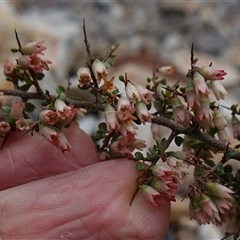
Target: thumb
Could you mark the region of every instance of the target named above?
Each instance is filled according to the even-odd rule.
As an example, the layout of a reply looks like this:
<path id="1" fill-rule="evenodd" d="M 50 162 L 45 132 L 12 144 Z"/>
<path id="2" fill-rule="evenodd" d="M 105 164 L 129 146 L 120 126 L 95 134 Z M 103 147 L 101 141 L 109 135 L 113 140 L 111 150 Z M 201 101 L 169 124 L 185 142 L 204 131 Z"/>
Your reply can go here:
<path id="1" fill-rule="evenodd" d="M 135 163 L 128 160 L 118 159 L 94 164 L 71 172 L 50 177 L 32 182 L 0 192 L 0 209 L 1 213 L 0 224 L 0 238 L 21 239 L 60 239 L 69 236 L 70 239 L 134 239 L 162 239 L 168 227 L 170 211 L 169 206 L 165 205 L 155 207 L 142 195 L 138 193 L 131 206 L 129 205 L 131 198 L 136 186 L 136 181 L 137 173 L 135 169 Z"/>

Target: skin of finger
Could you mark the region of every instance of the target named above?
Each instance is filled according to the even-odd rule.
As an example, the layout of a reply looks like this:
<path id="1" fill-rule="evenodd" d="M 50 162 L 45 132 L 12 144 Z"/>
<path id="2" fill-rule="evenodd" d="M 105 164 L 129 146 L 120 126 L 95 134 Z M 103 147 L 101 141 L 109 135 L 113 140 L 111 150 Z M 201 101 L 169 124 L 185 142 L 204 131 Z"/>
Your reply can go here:
<path id="1" fill-rule="evenodd" d="M 139 240 L 162 239 L 168 227 L 170 211 L 170 207 L 166 205 L 155 207 L 139 192 L 131 205 L 129 204 L 133 193 L 136 187 L 136 181 L 137 173 L 135 169 L 135 163 L 128 160 L 121 159 L 108 161 L 94 164 L 75 171 L 43 179 L 0 192 L 0 232 L 1 240 L 10 239 L 40 240 L 41 239 L 69 239 L 73 240 L 86 239 L 102 239 L 106 240 L 111 239 L 117 240 L 126 239 L 130 240 L 134 239 Z"/>
<path id="2" fill-rule="evenodd" d="M 29 182 L 35 180 L 58 174 L 75 170 L 88 165 L 98 162 L 99 160 L 94 144 L 87 134 L 78 127 L 76 123 L 68 129 L 65 129 L 64 132 L 68 140 L 72 147 L 71 151 L 64 154 L 42 137 L 41 134 L 36 133 L 32 136 L 26 135 L 22 136 L 23 133 L 12 133 L 10 138 L 0 152 L 1 159 L 0 178 L 0 190 L 8 188 Z"/>

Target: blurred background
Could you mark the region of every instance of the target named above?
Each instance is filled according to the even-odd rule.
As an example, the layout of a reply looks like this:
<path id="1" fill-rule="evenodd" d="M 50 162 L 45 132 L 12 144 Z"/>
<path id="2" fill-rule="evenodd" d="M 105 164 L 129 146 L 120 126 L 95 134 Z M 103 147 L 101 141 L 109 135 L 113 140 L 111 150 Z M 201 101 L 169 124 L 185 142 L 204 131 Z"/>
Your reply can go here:
<path id="1" fill-rule="evenodd" d="M 147 77 L 151 77 L 153 68 L 168 65 L 174 66 L 175 71 L 171 78 L 173 82 L 179 81 L 184 83 L 186 74 L 190 66 L 190 52 L 191 44 L 194 43 L 194 54 L 200 59 L 199 66 L 207 66 L 212 62 L 214 68 L 223 69 L 228 73 L 223 84 L 229 92 L 229 97 L 223 104 L 239 103 L 240 63 L 240 1 L 218 1 L 118 1 L 64 1 L 59 0 L 31 1 L 0 1 L 0 68 L 7 59 L 13 60 L 18 57 L 9 51 L 17 46 L 14 34 L 14 28 L 18 33 L 22 44 L 32 41 L 44 40 L 47 47 L 46 56 L 54 63 L 50 66 L 51 71 L 46 74 L 46 78 L 42 83 L 42 88 L 47 89 L 55 95 L 55 86 L 59 84 L 66 86 L 68 77 L 72 83 L 70 95 L 88 99 L 85 95 L 79 96 L 79 91 L 75 91 L 77 87 L 76 72 L 80 66 L 84 66 L 87 59 L 83 38 L 83 32 L 82 27 L 84 18 L 92 53 L 103 57 L 112 45 L 120 44 L 116 52 L 117 57 L 115 66 L 110 71 L 110 76 L 115 75 L 115 79 L 127 72 L 129 77 L 133 82 L 144 83 Z M 165 240 L 183 239 L 187 240 L 202 239 L 220 239 L 223 235 L 222 230 L 213 226 L 198 227 L 195 221 L 189 221 L 187 207 L 187 203 L 179 203 L 173 205 L 172 219 L 169 230 Z M 11 84 L 3 82 L 5 78 L 1 70 L 0 75 L 1 88 L 6 87 L 11 88 Z"/>

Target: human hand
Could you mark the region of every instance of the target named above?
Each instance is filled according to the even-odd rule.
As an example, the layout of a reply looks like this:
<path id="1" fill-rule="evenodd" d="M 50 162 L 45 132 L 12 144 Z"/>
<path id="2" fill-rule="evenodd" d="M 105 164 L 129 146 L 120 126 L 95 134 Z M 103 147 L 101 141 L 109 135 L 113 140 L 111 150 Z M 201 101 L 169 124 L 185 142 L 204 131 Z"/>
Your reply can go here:
<path id="1" fill-rule="evenodd" d="M 0 239 L 44 240 L 48 239 L 69 240 L 97 239 L 104 240 L 111 239 L 118 240 L 135 239 L 139 240 L 154 239 L 162 239 L 167 229 L 169 222 L 170 209 L 168 205 L 154 207 L 143 194 L 138 194 L 130 207 L 129 203 L 136 186 L 136 179 L 138 175 L 134 162 L 126 159 L 120 159 L 100 162 L 91 139 L 75 125 L 64 131 L 73 149 L 64 155 L 39 135 L 31 137 L 26 135 L 21 138 L 22 133 L 17 133 L 10 137 L 4 147 L 0 152 L 1 159 L 0 176 Z"/>

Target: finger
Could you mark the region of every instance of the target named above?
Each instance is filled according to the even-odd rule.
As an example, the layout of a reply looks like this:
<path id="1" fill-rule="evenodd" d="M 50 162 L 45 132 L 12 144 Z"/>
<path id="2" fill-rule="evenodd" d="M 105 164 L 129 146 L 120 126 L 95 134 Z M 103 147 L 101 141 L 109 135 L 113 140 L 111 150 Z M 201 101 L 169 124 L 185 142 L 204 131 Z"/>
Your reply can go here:
<path id="1" fill-rule="evenodd" d="M 38 179 L 78 169 L 85 166 L 98 162 L 99 160 L 95 147 L 92 141 L 86 133 L 79 129 L 77 125 L 73 124 L 70 128 L 63 130 L 68 140 L 72 147 L 71 151 L 64 154 L 44 139 L 41 135 L 36 133 L 32 136 L 26 135 L 22 137 L 22 133 L 13 133 L 0 152 L 1 159 L 0 178 L 0 190 L 15 186 L 21 184 Z"/>
<path id="2" fill-rule="evenodd" d="M 73 172 L 47 178 L 16 187 L 11 189 L 5 190 L 0 193 L 0 209 L 1 213 L 0 224 L 0 238 L 19 239 L 69 239 L 101 239 L 136 239 L 140 240 L 153 239 L 162 239 L 168 226 L 169 220 L 169 206 L 165 205 L 154 207 L 142 194 L 138 194 L 134 200 L 131 206 L 129 205 L 131 198 L 136 186 L 136 180 L 137 174 L 135 170 L 135 163 L 128 160 L 113 160 L 95 164 Z"/>

